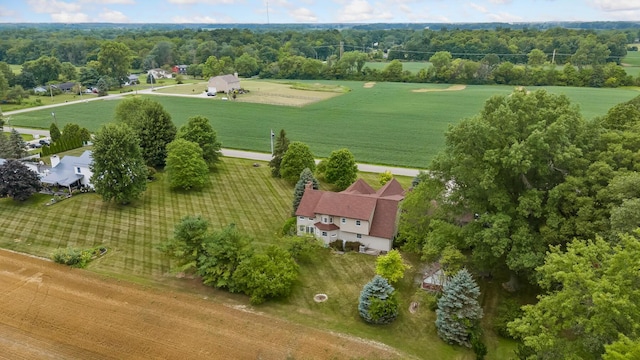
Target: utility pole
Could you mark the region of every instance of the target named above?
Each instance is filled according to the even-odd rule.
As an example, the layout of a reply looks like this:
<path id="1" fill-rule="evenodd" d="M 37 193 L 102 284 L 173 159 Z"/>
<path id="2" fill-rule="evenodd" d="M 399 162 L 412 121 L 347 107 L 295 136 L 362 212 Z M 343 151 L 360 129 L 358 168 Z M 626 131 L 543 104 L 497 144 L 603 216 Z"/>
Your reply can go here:
<path id="1" fill-rule="evenodd" d="M 344 51 L 344 42 L 342 41 L 340 41 L 339 58 L 340 59 L 342 58 Z"/>
<path id="2" fill-rule="evenodd" d="M 555 61 L 556 49 L 554 49 L 552 57 L 552 59 L 551 63 L 554 65 L 555 65 Z"/>
<path id="3" fill-rule="evenodd" d="M 273 156 L 274 150 L 274 140 L 275 134 L 271 128 L 270 136 L 271 148 L 271 153 Z"/>

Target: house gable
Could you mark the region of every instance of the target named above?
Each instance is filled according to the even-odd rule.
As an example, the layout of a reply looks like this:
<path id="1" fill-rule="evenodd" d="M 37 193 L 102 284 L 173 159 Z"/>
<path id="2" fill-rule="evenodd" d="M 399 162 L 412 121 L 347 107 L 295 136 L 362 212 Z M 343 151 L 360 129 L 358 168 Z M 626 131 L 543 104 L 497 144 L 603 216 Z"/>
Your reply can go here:
<path id="1" fill-rule="evenodd" d="M 403 198 L 404 190 L 400 184 L 394 179 L 376 192 L 364 180 L 360 179 L 342 192 L 337 193 L 306 188 L 296 213 L 298 234 L 312 233 L 321 238 L 327 243 L 334 240 L 358 241 L 373 249 L 387 251 L 391 249 L 391 242 L 397 231 L 397 219 L 399 203 Z M 322 221 L 315 221 L 317 216 Z"/>

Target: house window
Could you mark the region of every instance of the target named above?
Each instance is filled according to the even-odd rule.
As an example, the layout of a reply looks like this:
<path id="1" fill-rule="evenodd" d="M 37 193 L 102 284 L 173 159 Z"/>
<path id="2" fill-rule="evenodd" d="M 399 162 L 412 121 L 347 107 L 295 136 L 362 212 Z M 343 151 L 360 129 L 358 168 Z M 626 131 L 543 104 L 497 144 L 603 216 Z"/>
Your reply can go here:
<path id="1" fill-rule="evenodd" d="M 306 218 L 303 216 L 299 216 L 300 221 L 301 220 L 304 220 Z"/>
<path id="2" fill-rule="evenodd" d="M 362 238 L 362 234 L 356 234 L 356 236 L 359 240 L 360 239 Z"/>
<path id="3" fill-rule="evenodd" d="M 76 173 L 80 174 L 81 172 L 81 168 L 80 167 L 76 167 Z"/>
<path id="4" fill-rule="evenodd" d="M 323 231 L 322 234 L 322 236 L 327 236 L 327 232 Z"/>
<path id="5" fill-rule="evenodd" d="M 312 221 L 316 218 L 314 217 L 309 217 L 309 220 Z"/>
<path id="6" fill-rule="evenodd" d="M 330 217 L 329 219 L 329 223 L 333 224 L 333 217 Z"/>
<path id="7" fill-rule="evenodd" d="M 322 222 L 324 223 L 328 223 L 328 219 L 325 217 L 324 216 Z"/>
<path id="8" fill-rule="evenodd" d="M 306 226 L 303 225 L 299 226 L 299 230 L 300 232 L 304 232 L 305 231 L 305 227 Z"/>
<path id="9" fill-rule="evenodd" d="M 360 226 L 361 225 L 361 221 L 360 220 L 356 220 L 356 226 Z"/>
<path id="10" fill-rule="evenodd" d="M 342 218 L 341 221 L 342 224 L 345 224 L 346 222 L 346 218 Z"/>
<path id="11" fill-rule="evenodd" d="M 313 226 L 309 226 L 308 228 L 307 226 L 307 230 L 306 228 L 308 234 L 314 234 L 315 232 L 315 228 Z"/>

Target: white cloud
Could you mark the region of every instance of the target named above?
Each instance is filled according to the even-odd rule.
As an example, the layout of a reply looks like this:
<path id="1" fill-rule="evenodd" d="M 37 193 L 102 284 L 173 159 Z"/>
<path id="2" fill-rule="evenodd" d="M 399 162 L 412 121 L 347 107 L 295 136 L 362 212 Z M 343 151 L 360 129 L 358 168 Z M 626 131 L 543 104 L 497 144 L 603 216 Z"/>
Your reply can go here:
<path id="1" fill-rule="evenodd" d="M 499 5 L 511 3 L 513 1 L 511 0 L 489 0 L 490 3 Z"/>
<path id="2" fill-rule="evenodd" d="M 593 5 L 601 10 L 606 11 L 627 11 L 640 10 L 640 2 L 637 0 L 618 0 L 614 1 L 608 0 L 592 0 Z"/>
<path id="3" fill-rule="evenodd" d="M 6 17 L 9 18 L 16 17 L 18 14 L 14 11 L 0 6 L 0 18 Z"/>
<path id="4" fill-rule="evenodd" d="M 85 13 L 81 13 L 58 12 L 60 13 L 51 13 L 51 17 L 54 22 L 69 23 L 83 23 L 90 22 L 89 18 Z"/>
<path id="5" fill-rule="evenodd" d="M 317 16 L 310 10 L 306 8 L 299 8 L 293 10 L 289 12 L 289 15 L 295 19 L 296 21 L 303 22 L 317 22 L 318 20 Z"/>
<path id="6" fill-rule="evenodd" d="M 81 2 L 88 3 L 97 3 L 105 5 L 112 4 L 119 4 L 134 5 L 136 1 L 132 0 L 81 0 Z"/>
<path id="7" fill-rule="evenodd" d="M 637 21 L 640 17 L 640 10 L 627 10 L 623 11 L 620 11 L 612 12 L 608 15 L 610 15 L 612 20 L 623 21 Z"/>
<path id="8" fill-rule="evenodd" d="M 378 8 L 374 8 L 367 0 L 351 0 L 348 2 L 337 1 L 346 5 L 338 11 L 337 21 L 342 22 L 361 22 L 370 21 L 374 19 L 380 21 L 390 20 L 394 18 L 393 14 L 385 10 L 382 5 L 376 4 Z"/>
<path id="9" fill-rule="evenodd" d="M 234 0 L 168 0 L 169 3 L 177 4 L 182 5 L 205 4 L 211 5 L 226 4 L 233 4 L 241 2 L 242 1 Z"/>
<path id="10" fill-rule="evenodd" d="M 53 0 L 28 0 L 27 2 L 30 7 L 34 12 L 39 13 L 58 13 L 58 14 L 78 12 L 81 8 L 80 4 L 74 3 L 69 3 L 61 1 Z"/>
<path id="11" fill-rule="evenodd" d="M 129 22 L 129 21 L 128 17 L 121 12 L 119 11 L 104 9 L 105 10 L 101 12 L 99 16 L 99 20 L 104 22 L 117 23 L 124 23 Z"/>
<path id="12" fill-rule="evenodd" d="M 475 3 L 468 3 L 468 6 L 472 8 L 474 10 L 478 12 L 484 13 L 488 13 L 488 11 L 485 7 Z"/>
<path id="13" fill-rule="evenodd" d="M 171 23 L 227 23 L 236 22 L 235 20 L 227 17 L 219 18 L 215 18 L 208 16 L 193 16 L 189 17 L 183 16 L 176 16 L 171 19 Z"/>

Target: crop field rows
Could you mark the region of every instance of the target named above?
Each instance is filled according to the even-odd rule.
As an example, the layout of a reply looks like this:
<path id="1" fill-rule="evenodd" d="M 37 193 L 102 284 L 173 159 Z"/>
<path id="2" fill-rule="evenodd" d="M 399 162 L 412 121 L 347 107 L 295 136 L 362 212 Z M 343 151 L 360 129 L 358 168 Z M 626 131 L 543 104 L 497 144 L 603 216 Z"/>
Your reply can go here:
<path id="1" fill-rule="evenodd" d="M 269 136 L 270 130 L 286 129 L 289 139 L 308 143 L 317 157 L 327 157 L 331 151 L 345 147 L 350 149 L 358 162 L 363 162 L 422 168 L 428 167 L 429 162 L 444 146 L 444 134 L 449 126 L 478 113 L 487 99 L 494 95 L 507 95 L 515 89 L 511 86 L 468 86 L 458 91 L 441 91 L 450 88 L 450 84 L 425 84 L 379 83 L 366 89 L 361 82 L 314 81 L 313 83 L 347 86 L 350 92 L 300 108 L 233 101 L 211 101 L 205 98 L 154 96 L 153 99 L 161 103 L 172 116 L 175 124 L 180 127 L 190 116 L 201 115 L 209 118 L 224 147 L 264 152 L 270 152 Z M 566 95 L 581 108 L 583 115 L 588 119 L 605 114 L 612 105 L 631 99 L 639 94 L 636 89 L 600 89 L 590 88 L 544 87 L 548 92 Z M 119 100 L 82 103 L 56 108 L 56 116 L 60 126 L 72 121 L 94 132 L 102 124 L 112 121 L 115 108 Z M 48 129 L 51 119 L 50 110 L 38 110 L 12 116 L 11 124 Z M 247 82 L 246 88 L 262 86 L 259 82 Z M 535 86 L 526 90 L 537 90 Z"/>

